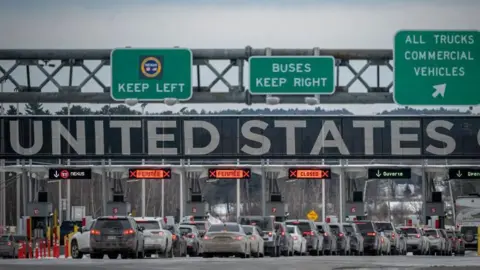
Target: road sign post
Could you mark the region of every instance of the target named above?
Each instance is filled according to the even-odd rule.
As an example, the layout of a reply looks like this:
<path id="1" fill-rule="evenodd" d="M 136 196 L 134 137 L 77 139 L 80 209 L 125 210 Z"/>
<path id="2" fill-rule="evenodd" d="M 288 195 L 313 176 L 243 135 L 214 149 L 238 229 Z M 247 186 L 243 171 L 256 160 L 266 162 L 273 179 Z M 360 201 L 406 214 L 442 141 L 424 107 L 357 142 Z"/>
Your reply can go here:
<path id="1" fill-rule="evenodd" d="M 300 56 L 296 57 L 270 56 L 255 56 L 249 58 L 249 90 L 252 95 L 266 95 L 270 94 L 279 95 L 304 95 L 319 94 L 330 95 L 335 92 L 335 59 L 330 56 Z"/>
<path id="2" fill-rule="evenodd" d="M 398 31 L 394 39 L 394 51 L 393 55 L 394 65 L 394 99 L 397 104 L 410 106 L 415 105 L 421 106 L 438 105 L 475 105 L 480 104 L 480 93 L 479 89 L 480 79 L 480 43 L 478 31 L 408 31 Z"/>
<path id="3" fill-rule="evenodd" d="M 113 49 L 111 56 L 111 98 L 118 101 L 124 101 L 128 99 L 136 99 L 140 101 L 159 101 L 167 99 L 176 99 L 180 101 L 185 101 L 190 99 L 193 93 L 192 84 L 192 52 L 188 49 L 181 48 L 163 49 L 146 49 L 124 48 Z"/>

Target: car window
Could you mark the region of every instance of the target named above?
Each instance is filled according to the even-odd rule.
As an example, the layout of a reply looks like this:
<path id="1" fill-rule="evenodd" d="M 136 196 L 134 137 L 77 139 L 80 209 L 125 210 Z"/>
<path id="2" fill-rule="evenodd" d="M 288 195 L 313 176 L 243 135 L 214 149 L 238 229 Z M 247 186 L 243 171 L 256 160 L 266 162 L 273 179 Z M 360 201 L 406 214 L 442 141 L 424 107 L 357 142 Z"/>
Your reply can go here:
<path id="1" fill-rule="evenodd" d="M 267 217 L 241 217 L 239 221 L 239 224 L 244 225 L 251 225 L 259 227 L 261 230 L 266 231 L 273 231 L 274 229 L 274 225 L 271 218 Z"/>
<path id="2" fill-rule="evenodd" d="M 275 231 L 282 232 L 284 232 L 284 226 L 283 228 L 282 224 L 278 223 L 275 223 Z"/>
<path id="3" fill-rule="evenodd" d="M 242 226 L 243 229 L 245 233 L 249 233 L 253 234 L 254 228 L 255 227 L 247 226 Z"/>
<path id="4" fill-rule="evenodd" d="M 450 231 L 448 231 L 446 232 L 448 237 L 453 237 L 454 235 L 454 233 Z"/>
<path id="5" fill-rule="evenodd" d="M 24 241 L 24 242 L 27 241 L 27 237 L 23 235 L 14 235 L 13 237 L 15 242 Z"/>
<path id="6" fill-rule="evenodd" d="M 408 234 L 418 234 L 418 230 L 415 228 L 404 228 L 406 227 L 400 229 Z"/>
<path id="7" fill-rule="evenodd" d="M 353 233 L 355 232 L 354 228 L 350 225 L 344 225 L 344 228 L 345 232 Z"/>
<path id="8" fill-rule="evenodd" d="M 95 224 L 95 229 L 100 229 L 115 228 L 122 229 L 131 228 L 131 225 L 128 219 L 121 219 L 114 218 L 110 219 L 98 219 L 96 223 Z"/>
<path id="9" fill-rule="evenodd" d="M 425 235 L 428 236 L 435 236 L 436 238 L 437 234 L 437 231 L 433 230 L 425 230 Z"/>
<path id="10" fill-rule="evenodd" d="M 10 235 L 3 235 L 0 237 L 0 241 L 10 241 Z"/>
<path id="11" fill-rule="evenodd" d="M 192 233 L 192 228 L 188 227 L 179 226 L 181 227 L 179 229 L 181 234 L 187 234 Z"/>
<path id="12" fill-rule="evenodd" d="M 295 227 L 293 226 L 287 226 L 287 232 L 291 234 L 294 234 L 295 232 Z"/>
<path id="13" fill-rule="evenodd" d="M 214 224 L 213 226 L 212 224 L 208 230 L 208 232 L 224 232 L 222 231 L 231 232 L 240 232 L 240 228 L 238 225 L 234 224 Z"/>
<path id="14" fill-rule="evenodd" d="M 472 234 L 476 235 L 477 231 L 477 227 L 471 226 L 462 226 L 460 232 L 463 234 Z"/>
<path id="15" fill-rule="evenodd" d="M 135 220 L 138 226 L 141 226 L 145 228 L 145 230 L 157 230 L 161 229 L 159 222 L 155 220 Z"/>
<path id="16" fill-rule="evenodd" d="M 337 225 L 330 225 L 331 232 L 334 234 L 339 234 L 341 232 L 339 226 Z"/>
<path id="17" fill-rule="evenodd" d="M 370 222 L 355 222 L 355 223 L 361 232 L 373 232 L 375 231 L 372 223 Z"/>
<path id="18" fill-rule="evenodd" d="M 302 233 L 311 231 L 312 230 L 309 222 L 295 221 L 287 221 L 286 224 L 288 225 L 292 225 L 297 226 Z"/>
<path id="19" fill-rule="evenodd" d="M 375 228 L 378 230 L 389 231 L 393 231 L 393 227 L 391 223 L 385 222 L 376 222 L 375 224 Z"/>

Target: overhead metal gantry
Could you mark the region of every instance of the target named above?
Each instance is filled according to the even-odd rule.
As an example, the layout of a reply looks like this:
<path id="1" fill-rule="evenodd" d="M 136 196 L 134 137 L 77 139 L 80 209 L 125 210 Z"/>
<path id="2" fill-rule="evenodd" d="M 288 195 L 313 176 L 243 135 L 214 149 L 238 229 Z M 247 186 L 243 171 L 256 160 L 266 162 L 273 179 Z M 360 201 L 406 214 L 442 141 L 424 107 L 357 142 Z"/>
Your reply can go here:
<path id="1" fill-rule="evenodd" d="M 0 94 L 0 101 L 8 103 L 41 102 L 39 103 L 122 103 L 112 100 L 110 94 L 109 75 L 99 75 L 99 71 L 110 64 L 111 49 L 67 50 L 49 49 L 47 50 L 0 50 L 0 81 L 12 85 L 11 89 L 5 88 L 4 92 Z M 192 65 L 195 69 L 194 92 L 192 99 L 185 103 L 244 103 L 249 105 L 255 103 L 266 103 L 267 97 L 263 95 L 251 96 L 247 90 L 244 75 L 245 71 L 245 64 L 250 56 L 262 56 L 268 53 L 274 56 L 303 56 L 316 54 L 319 48 L 303 49 L 273 49 L 267 48 L 255 49 L 248 46 L 244 49 L 192 49 L 194 61 Z M 390 78 L 387 85 L 381 85 L 381 77 L 387 75 L 380 71 L 382 66 L 391 72 L 393 68 L 391 63 L 393 50 L 326 49 L 319 49 L 319 55 L 336 57 L 336 92 L 332 95 L 321 97 L 321 104 L 353 104 L 394 103 L 390 90 L 393 84 Z M 305 104 L 305 96 L 282 95 L 279 103 L 300 104 Z M 40 83 L 33 85 L 32 69 L 38 69 L 45 77 Z M 375 79 L 362 77 L 370 67 L 375 67 Z M 238 67 L 235 81 L 225 79 L 226 75 L 231 75 L 233 67 Z M 352 84 L 360 82 L 363 92 L 351 92 Z M 211 81 L 204 81 L 205 74 L 208 69 L 216 77 Z M 212 61 L 223 61 L 226 67 L 220 71 Z M 364 62 L 360 69 L 354 69 L 353 61 Z M 86 77 L 78 83 L 74 83 L 74 79 L 87 73 Z M 345 85 L 341 81 L 345 76 L 353 76 Z M 220 82 L 224 84 L 229 91 L 220 91 Z M 67 73 L 68 79 L 64 79 Z"/>

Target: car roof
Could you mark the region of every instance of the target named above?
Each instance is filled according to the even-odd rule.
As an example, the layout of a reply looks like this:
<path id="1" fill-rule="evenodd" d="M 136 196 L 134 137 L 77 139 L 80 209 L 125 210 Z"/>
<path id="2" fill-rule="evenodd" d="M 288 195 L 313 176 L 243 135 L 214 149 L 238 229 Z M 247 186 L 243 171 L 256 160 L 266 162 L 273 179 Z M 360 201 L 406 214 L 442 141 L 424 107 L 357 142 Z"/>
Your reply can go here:
<path id="1" fill-rule="evenodd" d="M 151 221 L 162 221 L 162 218 L 158 217 L 134 217 L 134 220 Z"/>
<path id="2" fill-rule="evenodd" d="M 311 222 L 310 220 L 306 219 L 289 219 L 284 222 Z"/>
<path id="3" fill-rule="evenodd" d="M 97 220 L 100 219 L 127 219 L 132 217 L 129 216 L 101 216 L 97 218 Z"/>
<path id="4" fill-rule="evenodd" d="M 196 226 L 187 224 L 180 224 L 179 227 L 190 228 L 196 228 Z"/>

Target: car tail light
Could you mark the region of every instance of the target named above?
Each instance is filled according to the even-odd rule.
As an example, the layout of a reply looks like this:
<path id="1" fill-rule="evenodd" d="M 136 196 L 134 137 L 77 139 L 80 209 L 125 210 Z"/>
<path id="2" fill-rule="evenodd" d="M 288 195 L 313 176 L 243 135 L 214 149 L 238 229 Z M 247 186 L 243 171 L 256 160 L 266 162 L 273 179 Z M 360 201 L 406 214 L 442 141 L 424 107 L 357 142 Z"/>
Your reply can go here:
<path id="1" fill-rule="evenodd" d="M 205 236 L 204 235 L 203 240 L 210 240 L 212 238 L 207 237 L 209 236 Z"/>
<path id="2" fill-rule="evenodd" d="M 281 232 L 281 236 L 285 236 L 285 232 Z"/>
<path id="3" fill-rule="evenodd" d="M 90 234 L 95 235 L 100 235 L 100 231 L 98 230 L 92 229 L 90 232 Z"/>
<path id="4" fill-rule="evenodd" d="M 297 236 L 293 236 L 294 240 L 298 240 L 298 237 Z"/>
<path id="5" fill-rule="evenodd" d="M 337 236 L 342 237 L 345 235 L 343 233 L 338 233 L 340 234 Z"/>
<path id="6" fill-rule="evenodd" d="M 158 233 L 159 235 L 160 236 L 164 236 L 164 231 L 163 233 L 162 231 Z"/>
<path id="7" fill-rule="evenodd" d="M 328 235 L 328 233 L 326 231 L 324 234 L 324 237 L 327 237 Z"/>
<path id="8" fill-rule="evenodd" d="M 255 240 L 256 239 L 255 236 L 251 236 L 250 238 L 251 240 Z"/>
<path id="9" fill-rule="evenodd" d="M 12 244 L 10 241 L 6 244 L 9 246 L 13 245 Z"/>
<path id="10" fill-rule="evenodd" d="M 376 236 L 376 233 L 374 232 L 371 232 L 367 233 L 367 236 Z"/>
<path id="11" fill-rule="evenodd" d="M 394 240 L 395 238 L 395 233 L 392 233 L 391 236 Z"/>
<path id="12" fill-rule="evenodd" d="M 434 236 L 437 238 L 440 238 L 440 236 L 438 235 Z"/>
<path id="13" fill-rule="evenodd" d="M 243 237 L 241 236 L 237 236 L 236 235 L 235 240 L 243 240 Z"/>
<path id="14" fill-rule="evenodd" d="M 188 234 L 187 237 L 190 238 L 195 238 L 195 235 L 193 234 Z"/>
<path id="15" fill-rule="evenodd" d="M 420 238 L 421 236 L 422 235 L 418 234 L 417 233 L 416 238 Z"/>
<path id="16" fill-rule="evenodd" d="M 135 233 L 136 232 L 132 229 L 125 229 L 123 232 L 124 235 L 131 235 Z"/>
<path id="17" fill-rule="evenodd" d="M 381 238 L 381 242 L 384 243 L 384 238 Z"/>
<path id="18" fill-rule="evenodd" d="M 177 235 L 173 234 L 172 236 L 172 240 L 176 240 L 177 239 Z"/>
<path id="19" fill-rule="evenodd" d="M 462 239 L 458 239 L 459 243 L 463 242 L 462 241 Z"/>
<path id="20" fill-rule="evenodd" d="M 268 236 L 272 236 L 274 234 L 272 232 L 268 232 Z"/>

